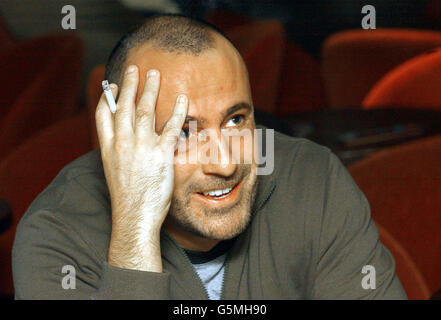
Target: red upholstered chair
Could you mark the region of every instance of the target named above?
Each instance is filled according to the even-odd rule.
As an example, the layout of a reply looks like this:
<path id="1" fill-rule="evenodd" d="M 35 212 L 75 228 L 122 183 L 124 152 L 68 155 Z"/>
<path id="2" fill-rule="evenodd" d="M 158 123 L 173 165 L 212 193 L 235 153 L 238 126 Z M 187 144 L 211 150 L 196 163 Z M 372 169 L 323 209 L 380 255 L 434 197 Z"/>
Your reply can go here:
<path id="1" fill-rule="evenodd" d="M 12 226 L 0 235 L 0 296 L 8 296 L 13 295 L 13 287 L 11 269 L 11 250 L 17 225 L 20 219 L 31 203 L 37 196 L 55 177 L 64 166 L 92 149 L 89 132 L 89 122 L 86 110 L 71 118 L 60 121 L 45 129 L 29 139 L 0 161 L 0 197 L 8 202 L 12 208 Z"/>
<path id="2" fill-rule="evenodd" d="M 423 276 L 432 294 L 441 288 L 441 227 L 441 135 L 421 139 L 378 152 L 349 166 L 348 168 L 354 179 L 369 201 L 371 206 L 373 219 L 385 228 L 404 248 L 410 255 Z"/>
<path id="3" fill-rule="evenodd" d="M 251 23 L 233 28 L 225 31 L 227 35 L 235 45 L 247 65 L 252 93 L 254 106 L 261 110 L 274 113 L 276 110 L 276 106 L 279 90 L 279 81 L 281 76 L 282 64 L 285 48 L 285 37 L 284 30 L 280 23 L 273 21 L 256 21 Z"/>
<path id="4" fill-rule="evenodd" d="M 280 23 L 273 21 L 257 21 L 247 16 L 221 9 L 216 9 L 208 12 L 205 18 L 205 20 L 220 28 L 233 43 L 241 54 L 247 66 L 249 74 L 254 106 L 262 110 L 275 113 L 278 110 L 276 104 L 278 100 L 279 88 L 279 83 L 284 55 L 285 45 L 285 35 L 284 30 Z"/>
<path id="5" fill-rule="evenodd" d="M 283 61 L 276 112 L 277 114 L 282 116 L 302 111 L 310 111 L 324 109 L 326 106 L 325 94 L 320 63 L 301 48 L 287 41 L 286 46 L 285 55 Z"/>
<path id="6" fill-rule="evenodd" d="M 408 61 L 397 67 L 384 76 L 372 89 L 364 100 L 362 104 L 364 108 L 395 107 L 415 107 L 441 109 L 441 48 L 436 51 L 431 53 L 420 55 Z"/>
<path id="7" fill-rule="evenodd" d="M 0 103 L 0 125 L 2 129 L 0 135 L 0 158 L 4 156 L 13 148 L 38 131 L 63 118 L 73 115 L 78 109 L 78 103 L 77 98 L 79 90 L 82 61 L 82 44 L 79 38 L 70 34 L 47 36 L 19 43 L 8 50 L 0 54 L 0 84 L 1 88 Z"/>
<path id="8" fill-rule="evenodd" d="M 353 30 L 340 32 L 330 36 L 324 43 L 322 52 L 323 68 L 323 74 L 328 105 L 332 108 L 339 108 L 359 106 L 364 98 L 375 83 L 393 68 L 410 59 L 426 51 L 441 46 L 441 32 L 436 31 L 387 29 L 378 29 L 376 30 Z"/>
<path id="9" fill-rule="evenodd" d="M 423 277 L 410 256 L 400 243 L 394 239 L 390 233 L 383 227 L 377 224 L 380 240 L 393 256 L 396 263 L 396 273 L 401 282 L 409 300 L 426 300 L 430 298 L 430 291 Z"/>
<path id="10" fill-rule="evenodd" d="M 223 10 L 217 9 L 209 12 L 205 18 L 225 32 L 242 54 L 250 72 L 250 80 L 253 93 L 254 104 L 261 109 L 282 115 L 290 114 L 299 111 L 308 111 L 320 109 L 325 107 L 324 87 L 319 63 L 299 47 L 284 40 L 285 36 L 283 28 L 280 24 L 276 27 L 270 25 L 255 25 L 256 21 L 246 16 Z M 265 39 L 260 29 L 270 28 L 267 32 L 271 31 L 269 39 Z M 247 53 L 251 50 L 244 47 L 244 41 L 246 46 L 254 41 L 256 45 L 252 50 L 252 56 Z M 239 30 L 239 36 L 235 35 Z M 263 43 L 257 46 L 258 42 Z M 262 23 L 271 23 L 267 21 Z"/>

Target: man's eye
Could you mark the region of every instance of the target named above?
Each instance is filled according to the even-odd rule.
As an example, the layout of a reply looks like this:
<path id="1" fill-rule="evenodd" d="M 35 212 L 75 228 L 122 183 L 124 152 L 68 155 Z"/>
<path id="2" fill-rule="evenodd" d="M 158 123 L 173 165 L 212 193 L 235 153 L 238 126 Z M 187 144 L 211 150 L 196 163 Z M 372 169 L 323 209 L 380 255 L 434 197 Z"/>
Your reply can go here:
<path id="1" fill-rule="evenodd" d="M 179 140 L 184 140 L 188 139 L 190 134 L 189 135 L 189 130 L 188 128 L 184 128 L 180 131 Z"/>
<path id="2" fill-rule="evenodd" d="M 232 118 L 227 122 L 226 127 L 231 127 L 236 126 L 242 122 L 244 118 L 242 115 L 237 115 Z"/>

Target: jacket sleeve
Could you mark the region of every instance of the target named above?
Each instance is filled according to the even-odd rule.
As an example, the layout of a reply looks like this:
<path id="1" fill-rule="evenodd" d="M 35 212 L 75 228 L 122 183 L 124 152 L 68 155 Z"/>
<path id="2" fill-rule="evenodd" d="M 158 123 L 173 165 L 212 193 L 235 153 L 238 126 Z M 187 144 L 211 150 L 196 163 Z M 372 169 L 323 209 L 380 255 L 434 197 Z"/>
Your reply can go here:
<path id="1" fill-rule="evenodd" d="M 169 299 L 169 288 L 170 276 L 169 272 L 159 273 L 121 269 L 107 264 L 107 242 L 98 237 L 104 233 L 97 229 L 102 223 L 101 219 L 90 227 L 90 223 L 79 224 L 97 214 L 98 206 L 92 196 L 72 180 L 57 186 L 48 187 L 32 204 L 18 226 L 12 252 L 13 277 L 16 299 Z M 74 224 L 72 216 L 80 222 Z"/>
<path id="2" fill-rule="evenodd" d="M 376 226 L 371 217 L 369 204 L 363 193 L 359 189 L 348 172 L 335 155 L 331 154 L 328 168 L 326 192 L 321 220 L 319 247 L 317 258 L 313 299 L 407 299 L 406 295 L 395 272 L 395 263 L 392 256 L 379 240 L 379 236 Z"/>

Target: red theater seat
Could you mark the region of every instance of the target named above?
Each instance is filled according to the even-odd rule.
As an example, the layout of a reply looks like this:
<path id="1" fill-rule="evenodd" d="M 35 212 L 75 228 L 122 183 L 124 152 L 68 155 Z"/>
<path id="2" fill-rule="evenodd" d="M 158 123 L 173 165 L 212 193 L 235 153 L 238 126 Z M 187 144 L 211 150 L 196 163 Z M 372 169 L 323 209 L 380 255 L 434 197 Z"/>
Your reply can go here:
<path id="1" fill-rule="evenodd" d="M 325 107 L 325 101 L 323 83 L 321 73 L 320 64 L 301 48 L 285 40 L 285 34 L 282 25 L 277 22 L 277 27 L 266 21 L 255 24 L 255 20 L 239 14 L 217 9 L 208 13 L 205 19 L 224 31 L 237 47 L 243 56 L 249 70 L 254 103 L 258 108 L 281 115 L 291 114 L 300 111 L 308 111 L 320 109 Z M 267 28 L 270 35 L 266 40 L 261 32 Z M 254 41 L 255 45 L 251 49 L 252 54 L 248 55 L 250 42 L 252 45 Z M 234 34 L 239 31 L 239 35 Z"/>
<path id="2" fill-rule="evenodd" d="M 82 60 L 82 44 L 79 38 L 73 35 L 64 35 L 47 36 L 19 43 L 12 48 L 0 55 L 0 83 L 1 89 L 0 105 L 1 110 L 0 117 L 0 158 L 4 156 L 15 147 L 40 130 L 59 120 L 72 115 L 78 110 L 78 103 L 77 99 L 79 90 Z"/>
<path id="3" fill-rule="evenodd" d="M 0 197 L 8 202 L 12 208 L 13 217 L 11 227 L 0 235 L 0 296 L 9 296 L 13 294 L 13 288 L 11 268 L 11 250 L 17 225 L 20 219 L 31 203 L 37 196 L 55 177 L 64 166 L 92 149 L 89 132 L 89 124 L 87 113 L 83 112 L 71 118 L 60 121 L 45 129 L 22 144 L 5 158 L 0 161 Z"/>
<path id="4" fill-rule="evenodd" d="M 378 29 L 376 30 L 353 30 L 340 32 L 328 37 L 323 46 L 323 75 L 328 105 L 332 108 L 339 108 L 360 106 L 364 98 L 375 83 L 393 68 L 414 57 L 426 51 L 441 46 L 441 32 L 435 31 L 388 29 Z"/>
<path id="5" fill-rule="evenodd" d="M 371 206 L 373 219 L 385 228 L 404 248 L 409 254 L 422 274 L 432 294 L 441 288 L 441 240 L 441 135 L 418 140 L 378 152 L 349 166 L 349 170 L 357 184 L 367 197 Z"/>
<path id="6" fill-rule="evenodd" d="M 285 37 L 284 30 L 280 23 L 273 21 L 257 21 L 251 23 L 233 28 L 225 32 L 242 56 L 247 66 L 253 98 L 254 107 L 264 111 L 275 113 L 279 90 L 279 79 L 280 79 L 285 48 Z"/>
<path id="7" fill-rule="evenodd" d="M 285 33 L 282 25 L 275 21 L 257 21 L 243 15 L 223 10 L 218 9 L 210 11 L 206 16 L 205 19 L 223 31 L 236 47 L 242 56 L 247 66 L 249 74 L 251 88 L 255 107 L 268 112 L 276 112 L 276 104 L 278 99 L 279 89 L 279 83 L 284 55 L 285 47 Z"/>
<path id="8" fill-rule="evenodd" d="M 441 48 L 434 52 L 418 56 L 404 63 L 388 73 L 375 85 L 364 100 L 362 104 L 364 108 L 395 107 L 418 107 L 432 109 L 441 109 Z"/>
<path id="9" fill-rule="evenodd" d="M 393 238 L 388 231 L 381 226 L 377 224 L 380 240 L 393 256 L 396 263 L 396 273 L 401 282 L 409 300 L 426 300 L 430 298 L 430 291 L 423 277 L 410 256 L 400 243 Z"/>
<path id="10" fill-rule="evenodd" d="M 325 96 L 320 64 L 311 56 L 301 48 L 291 43 L 287 42 L 282 68 L 280 83 L 278 93 L 278 99 L 276 113 L 281 116 L 303 111 L 310 111 L 324 109 L 326 106 Z"/>

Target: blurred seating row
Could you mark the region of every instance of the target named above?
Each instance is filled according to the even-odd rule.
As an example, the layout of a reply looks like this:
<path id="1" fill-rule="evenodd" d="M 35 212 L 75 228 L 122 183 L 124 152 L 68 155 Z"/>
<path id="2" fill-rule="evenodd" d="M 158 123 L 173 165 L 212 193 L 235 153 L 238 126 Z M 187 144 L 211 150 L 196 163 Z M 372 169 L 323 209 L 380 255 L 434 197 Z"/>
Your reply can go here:
<path id="1" fill-rule="evenodd" d="M 390 106 L 401 107 L 412 107 L 441 108 L 439 70 L 439 54 L 433 53 L 434 58 L 427 58 L 427 53 L 441 47 L 441 32 L 435 31 L 392 29 L 378 29 L 376 30 L 352 30 L 340 32 L 330 36 L 323 45 L 322 56 L 323 77 L 326 95 L 326 105 L 331 108 L 342 108 L 362 106 L 366 108 Z M 431 87 L 425 88 L 423 92 L 418 89 L 422 87 L 421 83 L 428 84 L 432 83 Z M 407 65 L 407 61 L 414 58 L 411 68 Z"/>
<path id="2" fill-rule="evenodd" d="M 9 153 L 15 147 L 40 130 L 59 120 L 71 116 L 78 111 L 78 99 L 82 61 L 82 41 L 77 37 L 70 34 L 45 36 L 21 42 L 10 42 L 7 48 L 3 47 L 0 51 L 0 82 L 1 86 L 0 101 L 0 126 L 2 130 L 0 137 L 0 159 Z M 0 36 L 1 39 L 7 36 Z"/>
<path id="3" fill-rule="evenodd" d="M 281 115 L 293 112 L 318 110 L 325 107 L 325 96 L 321 71 L 319 63 L 300 47 L 288 41 L 282 24 L 276 21 L 254 21 L 241 15 L 219 10 L 213 10 L 207 14 L 206 20 L 217 26 L 222 30 L 238 49 L 247 64 L 253 96 L 254 104 L 257 108 Z"/>
<path id="4" fill-rule="evenodd" d="M 87 88 L 88 92 L 87 107 L 80 107 L 77 101 L 82 57 L 82 45 L 79 39 L 70 34 L 44 37 L 22 42 L 15 41 L 0 24 L 0 37 L 8 44 L 0 49 L 0 66 L 4 71 L 0 77 L 2 87 L 0 99 L 2 111 L 0 117 L 2 132 L 0 136 L 0 197 L 8 202 L 13 212 L 11 227 L 0 235 L 0 295 L 13 295 L 10 259 L 10 252 L 17 223 L 32 201 L 52 180 L 62 167 L 76 158 L 98 146 L 95 124 L 95 110 L 101 91 L 101 82 L 104 77 L 104 65 L 98 66 L 91 72 Z M 427 158 L 411 160 L 415 152 L 421 153 L 420 146 L 392 152 L 391 163 L 388 156 L 381 154 L 351 167 L 351 172 L 367 196 L 372 205 L 374 219 L 379 225 L 380 236 L 397 260 L 397 271 L 410 297 L 415 298 L 426 298 L 441 286 L 439 276 L 440 260 L 429 262 L 437 259 L 436 252 L 440 252 L 440 243 L 436 244 L 434 226 L 440 225 L 435 212 L 439 212 L 439 202 L 429 200 L 440 194 L 438 180 L 433 181 L 429 191 L 418 187 L 423 180 L 416 181 L 417 177 L 432 181 L 424 168 L 433 168 L 439 156 L 440 144 L 432 142 L 424 151 Z M 325 89 L 329 89 L 326 79 L 332 75 L 324 63 L 323 79 L 321 65 L 300 48 L 286 41 L 283 28 L 276 21 L 256 21 L 222 11 L 215 11 L 208 14 L 207 19 L 222 29 L 237 47 L 248 66 L 255 105 L 263 110 L 282 115 L 300 111 L 318 110 L 327 107 Z M 412 76 L 422 81 L 426 74 L 430 74 L 432 67 L 426 67 L 426 73 L 419 70 L 419 59 L 423 59 L 425 63 L 439 65 L 440 51 L 404 63 L 402 72 L 410 72 L 409 81 L 401 83 L 404 89 L 412 85 Z M 386 95 L 392 96 L 393 91 L 384 89 L 398 77 L 391 74 L 384 78 L 385 85 L 376 85 L 366 100 L 366 106 L 377 105 L 375 101 Z M 385 207 L 382 200 L 395 186 L 408 184 L 418 189 L 419 193 L 410 188 L 405 190 L 397 189 Z M 395 176 L 384 175 L 401 157 L 406 160 L 402 166 L 396 166 Z M 439 85 L 435 83 L 432 87 L 418 89 L 430 98 Z M 401 176 L 408 166 L 417 173 Z M 420 201 L 421 209 L 411 206 L 415 197 Z M 357 79 L 348 77 L 348 84 L 357 85 Z M 423 217 L 419 225 L 412 213 Z M 346 105 L 338 103 L 330 107 L 340 107 Z M 406 212 L 406 216 L 398 217 L 400 212 Z M 378 176 L 370 175 L 371 171 L 378 172 Z M 371 85 L 385 75 L 379 75 Z M 441 177 L 435 167 L 435 177 Z M 359 95 L 360 105 L 365 96 Z M 431 236 L 423 236 L 420 232 L 425 232 Z M 393 206 L 400 201 L 403 206 Z M 345 97 L 347 91 L 340 94 Z"/>
<path id="5" fill-rule="evenodd" d="M 354 179 L 369 200 L 372 216 L 378 227 L 381 240 L 395 258 L 397 274 L 401 281 L 409 299 L 427 299 L 441 288 L 441 135 L 419 140 L 383 150 L 352 164 L 348 168 Z M 361 107 L 366 108 L 401 107 L 441 109 L 441 32 L 391 29 L 353 30 L 340 32 L 330 36 L 324 43 L 322 53 L 322 71 L 326 97 L 326 107 L 331 108 Z"/>
<path id="6" fill-rule="evenodd" d="M 381 240 L 394 256 L 396 263 L 396 271 L 410 299 L 426 299 L 441 289 L 441 136 L 435 136 L 396 146 L 375 153 L 349 166 L 349 171 L 369 201 L 373 218 L 378 226 Z M 329 37 L 323 45 L 322 58 L 323 78 L 326 95 L 326 104 L 328 108 L 360 107 L 365 108 L 403 107 L 433 109 L 441 110 L 441 32 L 409 30 L 380 29 L 367 31 L 363 30 L 355 30 L 340 32 Z"/>
<path id="7" fill-rule="evenodd" d="M 318 110 L 325 108 L 340 108 L 357 107 L 368 108 L 391 107 L 408 107 L 441 109 L 441 81 L 439 76 L 441 53 L 441 31 L 396 29 L 350 30 L 339 32 L 328 37 L 322 47 L 321 61 L 316 60 L 301 48 L 286 40 L 282 25 L 275 21 L 253 21 L 245 17 L 220 10 L 214 10 L 207 15 L 206 19 L 223 30 L 240 51 L 248 67 L 255 106 L 264 110 L 281 116 L 298 112 Z"/>
<path id="8" fill-rule="evenodd" d="M 0 197 L 8 202 L 12 209 L 12 219 L 11 224 L 7 230 L 0 234 L 0 296 L 13 296 L 13 289 L 11 263 L 11 251 L 16 228 L 20 219 L 31 203 L 38 195 L 55 177 L 66 164 L 92 150 L 89 129 L 89 120 L 86 111 L 84 111 L 76 115 L 56 122 L 28 139 L 0 161 Z"/>
<path id="9" fill-rule="evenodd" d="M 388 231 L 385 245 L 392 251 L 397 251 L 399 258 L 395 255 L 397 266 L 397 273 L 409 269 L 409 265 L 415 265 L 422 277 L 416 276 L 409 285 L 407 277 L 401 279 L 406 290 L 412 297 L 421 296 L 415 292 L 425 292 L 421 288 L 427 287 L 429 294 L 437 292 L 441 287 L 441 135 L 438 135 L 395 146 L 378 152 L 350 165 L 348 169 L 354 179 L 369 201 L 374 221 Z M 391 239 L 395 239 L 403 247 L 397 250 Z M 414 283 L 421 283 L 417 287 Z"/>
<path id="10" fill-rule="evenodd" d="M 87 111 L 79 106 L 79 94 L 83 57 L 83 43 L 76 35 L 68 33 L 43 36 L 18 42 L 8 30 L 4 22 L 0 18 L 0 68 L 1 72 L 0 77 L 0 125 L 2 129 L 0 135 L 0 198 L 8 204 L 2 208 L 12 209 L 12 216 L 8 221 L 8 228 L 0 234 L 0 296 L 4 297 L 13 295 L 11 268 L 11 250 L 16 228 L 21 217 L 32 201 L 53 179 L 66 164 L 92 149 Z"/>

